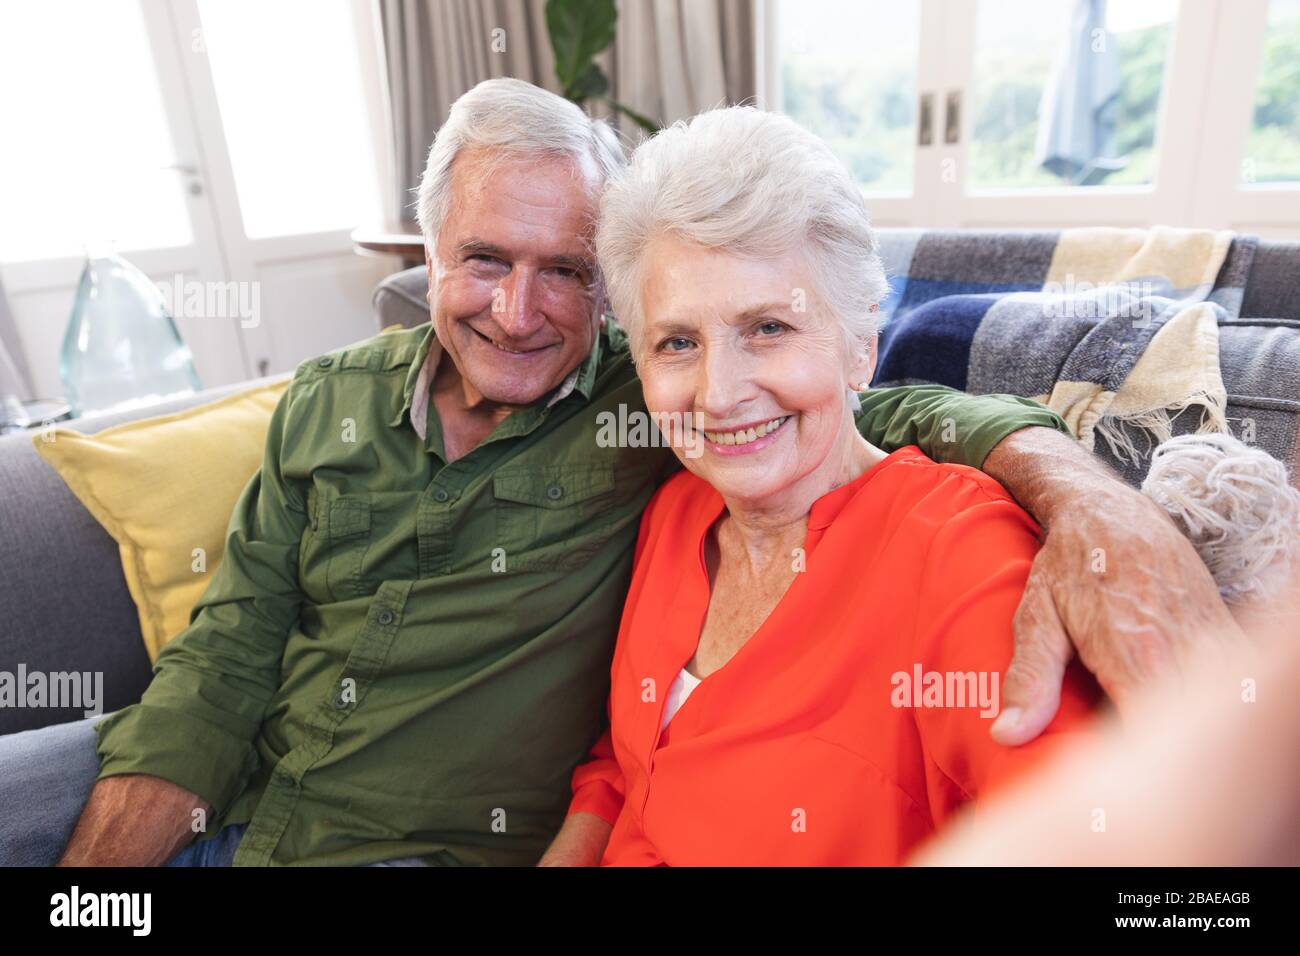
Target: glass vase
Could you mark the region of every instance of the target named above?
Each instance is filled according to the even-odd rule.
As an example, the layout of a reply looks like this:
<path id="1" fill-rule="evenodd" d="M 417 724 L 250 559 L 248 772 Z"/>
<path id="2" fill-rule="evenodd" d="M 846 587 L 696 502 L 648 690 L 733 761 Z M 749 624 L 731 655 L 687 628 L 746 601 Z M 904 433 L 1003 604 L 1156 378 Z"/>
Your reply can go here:
<path id="1" fill-rule="evenodd" d="M 62 349 L 60 371 L 73 416 L 112 409 L 123 410 L 197 392 L 202 388 L 188 348 L 183 342 L 161 292 L 139 269 L 111 251 L 89 252 L 80 280 Z"/>

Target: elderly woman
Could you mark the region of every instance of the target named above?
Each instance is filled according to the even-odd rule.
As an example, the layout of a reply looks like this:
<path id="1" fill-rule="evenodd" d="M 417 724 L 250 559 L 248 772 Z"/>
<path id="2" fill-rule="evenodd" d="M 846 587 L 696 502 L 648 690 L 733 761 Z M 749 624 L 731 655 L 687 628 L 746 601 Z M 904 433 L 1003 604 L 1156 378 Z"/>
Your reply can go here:
<path id="1" fill-rule="evenodd" d="M 875 313 L 887 287 L 861 196 L 848 173 L 821 141 L 782 116 L 745 107 L 716 110 L 662 132 L 638 148 L 627 175 L 605 193 L 596 245 L 612 305 L 628 333 L 651 414 L 695 428 L 673 439 L 686 470 L 662 487 L 643 516 L 630 589 L 612 667 L 609 731 L 575 773 L 570 814 L 543 864 L 896 864 L 965 803 L 1062 741 L 1061 731 L 1080 725 L 1096 697 L 1081 670 L 1067 675 L 1060 712 L 1044 738 L 1012 751 L 989 739 L 1001 675 L 1012 655 L 1012 622 L 1038 543 L 1038 528 L 999 486 L 977 470 L 932 462 L 913 446 L 888 455 L 861 439 L 852 415 L 875 363 Z"/>

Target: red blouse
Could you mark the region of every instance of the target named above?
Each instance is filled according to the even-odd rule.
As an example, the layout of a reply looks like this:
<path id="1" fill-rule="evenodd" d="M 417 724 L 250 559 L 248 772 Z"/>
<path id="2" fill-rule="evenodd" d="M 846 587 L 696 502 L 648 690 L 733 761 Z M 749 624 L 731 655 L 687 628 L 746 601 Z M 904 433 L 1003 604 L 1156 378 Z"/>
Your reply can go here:
<path id="1" fill-rule="evenodd" d="M 720 494 L 686 471 L 664 484 L 643 514 L 632 579 L 612 666 L 609 729 L 574 773 L 571 812 L 593 812 L 614 825 L 603 865 L 896 865 L 965 803 L 1051 751 L 1083 726 L 1100 693 L 1085 671 L 1070 667 L 1059 712 L 1043 737 L 1020 748 L 1004 748 L 989 738 L 995 695 L 1012 653 L 1012 622 L 1038 543 L 1038 528 L 995 481 L 968 467 L 937 464 L 909 446 L 814 503 L 809 516 L 803 569 L 763 625 L 727 663 L 702 681 L 660 735 L 663 704 L 675 677 L 696 649 L 711 594 L 703 553 L 705 536 L 725 510 Z"/>

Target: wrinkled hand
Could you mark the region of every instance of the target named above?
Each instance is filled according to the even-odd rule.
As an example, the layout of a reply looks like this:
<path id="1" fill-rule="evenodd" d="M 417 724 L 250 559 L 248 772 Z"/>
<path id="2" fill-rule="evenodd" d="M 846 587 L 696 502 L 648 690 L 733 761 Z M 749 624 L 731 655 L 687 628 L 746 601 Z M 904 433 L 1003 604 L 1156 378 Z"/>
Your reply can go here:
<path id="1" fill-rule="evenodd" d="M 1194 648 L 1203 654 L 1223 647 L 1224 635 L 1240 636 L 1240 631 L 1220 597 L 1208 569 L 1166 513 L 1063 432 L 1034 426 L 1008 434 L 986 458 L 983 469 L 1003 484 L 1045 529 L 1044 544 L 1035 561 L 1015 621 L 1015 652 L 1004 681 L 1001 714 L 991 730 L 994 738 L 1005 745 L 1019 745 L 1041 734 L 1057 712 L 1065 669 L 1075 652 L 1124 715 L 1140 689 L 1162 674 L 1179 673 Z"/>
<path id="2" fill-rule="evenodd" d="M 1043 546 L 1034 563 L 1015 621 L 1015 654 L 1004 683 L 1002 712 L 992 731 L 996 740 L 1010 746 L 1035 738 L 1056 714 L 1065 667 L 1075 652 L 1123 714 L 1139 689 L 1161 676 L 1176 674 L 1193 650 L 1222 633 L 1239 633 L 1208 571 L 1189 542 L 1159 507 L 1133 489 L 1115 483 L 1059 510 L 1051 520 Z"/>

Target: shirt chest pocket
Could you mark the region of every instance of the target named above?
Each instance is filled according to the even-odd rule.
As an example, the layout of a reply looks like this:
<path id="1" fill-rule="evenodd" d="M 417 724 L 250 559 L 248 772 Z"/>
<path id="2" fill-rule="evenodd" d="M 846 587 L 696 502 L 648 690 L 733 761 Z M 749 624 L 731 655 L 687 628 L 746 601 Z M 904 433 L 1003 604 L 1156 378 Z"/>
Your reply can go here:
<path id="1" fill-rule="evenodd" d="M 502 468 L 493 476 L 493 505 L 495 530 L 494 555 L 504 559 L 506 570 L 560 570 L 581 567 L 606 544 L 617 528 L 620 510 L 613 468 L 606 466 L 553 466 L 527 469 Z"/>
<path id="2" fill-rule="evenodd" d="M 362 574 L 372 529 L 371 505 L 368 494 L 336 494 L 312 488 L 308 490 L 307 505 L 309 525 L 300 550 L 300 580 L 306 593 L 319 603 L 363 596 L 368 593 Z"/>

